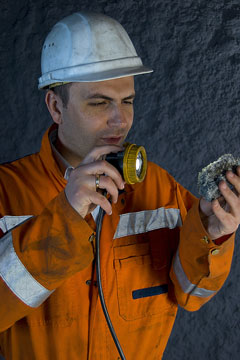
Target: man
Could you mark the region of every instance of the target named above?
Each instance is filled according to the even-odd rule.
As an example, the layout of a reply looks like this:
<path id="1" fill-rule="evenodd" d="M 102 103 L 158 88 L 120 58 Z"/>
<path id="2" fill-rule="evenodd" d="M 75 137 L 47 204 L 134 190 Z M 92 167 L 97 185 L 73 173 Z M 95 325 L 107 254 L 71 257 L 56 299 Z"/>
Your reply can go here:
<path id="1" fill-rule="evenodd" d="M 2 165 L 0 170 L 1 228 L 3 233 L 0 243 L 0 289 L 1 293 L 0 322 L 0 349 L 6 359 L 20 360 L 25 359 L 120 359 L 106 323 L 99 300 L 95 269 L 95 245 L 96 217 L 100 205 L 105 211 L 100 242 L 102 286 L 108 310 L 126 359 L 161 359 L 175 319 L 178 304 L 188 310 L 195 311 L 217 293 L 226 279 L 230 269 L 234 244 L 234 234 L 240 222 L 240 203 L 238 195 L 231 191 L 224 181 L 218 185 L 228 207 L 228 212 L 221 207 L 218 200 L 209 203 L 203 199 L 199 202 L 167 173 L 154 164 L 149 163 L 146 178 L 142 183 L 127 185 L 118 171 L 110 164 L 102 159 L 103 155 L 120 151 L 133 122 L 134 76 L 152 71 L 144 67 L 124 29 L 114 20 L 106 16 L 87 13 L 75 13 L 56 24 L 45 41 L 42 54 L 42 75 L 39 81 L 39 88 L 47 88 L 46 103 L 54 123 L 44 136 L 40 152 L 9 164 Z M 228 171 L 227 178 L 240 193 L 240 177 Z M 107 190 L 108 196 L 103 196 L 101 189 Z"/>

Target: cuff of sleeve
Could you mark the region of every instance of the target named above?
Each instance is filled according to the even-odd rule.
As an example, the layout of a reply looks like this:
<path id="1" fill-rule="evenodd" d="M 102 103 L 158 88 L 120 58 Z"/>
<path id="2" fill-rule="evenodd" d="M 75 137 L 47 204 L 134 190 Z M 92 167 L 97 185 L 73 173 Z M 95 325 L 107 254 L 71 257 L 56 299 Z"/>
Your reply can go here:
<path id="1" fill-rule="evenodd" d="M 220 265 L 220 258 L 222 263 L 229 265 L 229 262 L 231 262 L 234 245 L 234 234 L 232 235 L 220 245 L 216 244 L 205 229 L 200 218 L 199 207 L 199 201 L 196 201 L 193 206 L 189 211 L 182 227 L 180 235 L 179 254 L 186 273 L 191 274 L 192 281 L 196 281 L 202 275 L 208 276 L 209 272 L 209 264 L 216 261 Z"/>
<path id="2" fill-rule="evenodd" d="M 226 244 L 226 248 L 228 246 L 227 244 L 233 241 L 235 236 L 235 233 L 228 235 L 222 237 L 214 240 L 212 240 L 210 235 L 209 234 L 206 230 L 202 222 L 200 214 L 199 206 L 200 200 L 197 200 L 189 211 L 186 219 L 184 225 L 185 228 L 188 233 L 193 232 L 200 241 L 204 248 L 210 248 Z"/>

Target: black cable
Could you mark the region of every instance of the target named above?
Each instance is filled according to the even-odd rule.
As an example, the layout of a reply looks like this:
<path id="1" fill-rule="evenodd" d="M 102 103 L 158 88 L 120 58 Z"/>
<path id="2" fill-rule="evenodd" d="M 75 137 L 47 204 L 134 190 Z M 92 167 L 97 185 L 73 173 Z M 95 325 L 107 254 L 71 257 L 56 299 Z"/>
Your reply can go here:
<path id="1" fill-rule="evenodd" d="M 101 207 L 97 218 L 96 229 L 96 272 L 97 280 L 99 295 L 103 312 L 105 317 L 110 331 L 120 356 L 122 360 L 126 360 L 122 349 L 118 339 L 115 332 L 108 313 L 104 298 L 104 296 L 102 288 L 101 277 L 100 256 L 100 237 L 102 225 L 103 217 L 105 213 L 105 212 Z"/>

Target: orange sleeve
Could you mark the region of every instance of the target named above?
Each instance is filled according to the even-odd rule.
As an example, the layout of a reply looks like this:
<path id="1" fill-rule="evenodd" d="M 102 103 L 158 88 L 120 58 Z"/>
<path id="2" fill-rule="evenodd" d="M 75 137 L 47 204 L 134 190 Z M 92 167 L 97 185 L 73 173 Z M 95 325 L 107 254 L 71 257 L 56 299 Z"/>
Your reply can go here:
<path id="1" fill-rule="evenodd" d="M 94 232 L 84 219 L 71 207 L 67 200 L 64 191 L 49 203 L 39 216 L 33 217 L 8 232 L 1 238 L 0 245 L 0 332 L 11 326 L 14 322 L 27 315 L 35 307 L 39 306 L 62 282 L 75 273 L 82 270 L 88 266 L 93 259 L 93 253 L 92 246 L 89 240 Z"/>
<path id="2" fill-rule="evenodd" d="M 187 214 L 180 232 L 180 240 L 177 252 L 174 257 L 170 273 L 171 279 L 174 285 L 175 295 L 180 306 L 184 307 L 186 310 L 193 311 L 197 310 L 212 297 L 214 296 L 224 283 L 230 271 L 234 247 L 234 239 L 235 235 L 230 236 L 226 241 L 218 245 L 212 241 L 209 235 L 205 230 L 200 219 L 199 208 L 199 201 L 197 200 Z"/>

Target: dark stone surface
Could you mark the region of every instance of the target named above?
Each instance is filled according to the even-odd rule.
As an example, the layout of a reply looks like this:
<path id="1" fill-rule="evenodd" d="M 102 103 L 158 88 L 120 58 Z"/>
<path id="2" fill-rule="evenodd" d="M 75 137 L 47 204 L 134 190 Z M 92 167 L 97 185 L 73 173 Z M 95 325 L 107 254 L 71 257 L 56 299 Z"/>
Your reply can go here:
<path id="1" fill-rule="evenodd" d="M 197 176 L 202 167 L 215 160 L 224 153 L 231 153 L 235 156 L 239 156 L 240 40 L 240 3 L 236 0 L 141 0 L 116 1 L 110 0 L 89 1 L 85 0 L 26 0 L 16 1 L 0 0 L 0 74 L 1 162 L 9 161 L 38 150 L 42 134 L 51 121 L 44 104 L 44 94 L 37 90 L 37 79 L 40 75 L 40 56 L 42 43 L 50 28 L 61 18 L 75 11 L 87 9 L 105 13 L 117 19 L 127 30 L 145 64 L 153 67 L 155 72 L 150 75 L 136 77 L 136 86 L 138 93 L 135 105 L 135 122 L 131 132 L 130 139 L 146 147 L 149 158 L 168 170 L 178 181 L 197 195 Z M 239 284 L 240 272 L 238 263 L 240 254 L 238 233 L 231 273 L 220 293 L 198 312 L 190 313 L 180 310 L 164 356 L 164 360 L 218 360 L 239 359 L 240 349 L 240 320 L 239 306 L 240 288 Z"/>
<path id="2" fill-rule="evenodd" d="M 198 176 L 198 192 L 200 196 L 204 198 L 210 202 L 221 197 L 221 193 L 219 187 L 220 181 L 226 181 L 231 190 L 235 191 L 234 186 L 227 180 L 226 175 L 228 171 L 232 171 L 237 175 L 237 167 L 240 166 L 240 157 L 236 158 L 229 154 L 224 154 L 219 158 L 202 169 Z"/>

